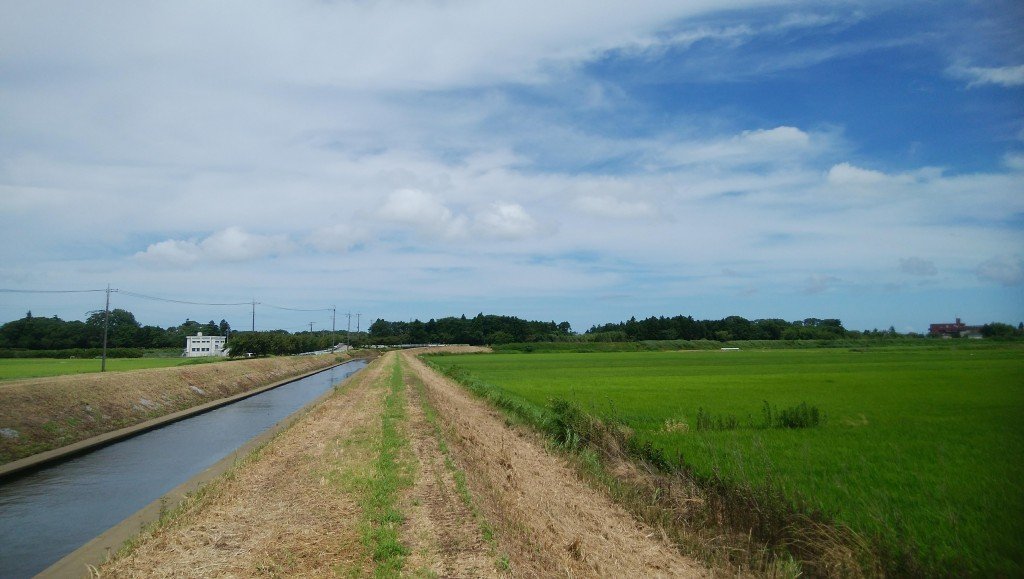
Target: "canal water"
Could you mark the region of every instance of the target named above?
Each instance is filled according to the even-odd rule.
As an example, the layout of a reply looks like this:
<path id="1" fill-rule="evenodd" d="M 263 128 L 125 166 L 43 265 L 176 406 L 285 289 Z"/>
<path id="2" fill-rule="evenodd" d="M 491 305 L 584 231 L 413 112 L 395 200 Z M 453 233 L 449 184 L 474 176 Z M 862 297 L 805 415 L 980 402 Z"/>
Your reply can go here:
<path id="1" fill-rule="evenodd" d="M 0 577 L 31 577 L 226 456 L 242 445 L 318 397 L 340 381 L 363 368 L 367 362 L 358 359 L 199 415 L 142 434 L 4 482 L 0 484 Z"/>

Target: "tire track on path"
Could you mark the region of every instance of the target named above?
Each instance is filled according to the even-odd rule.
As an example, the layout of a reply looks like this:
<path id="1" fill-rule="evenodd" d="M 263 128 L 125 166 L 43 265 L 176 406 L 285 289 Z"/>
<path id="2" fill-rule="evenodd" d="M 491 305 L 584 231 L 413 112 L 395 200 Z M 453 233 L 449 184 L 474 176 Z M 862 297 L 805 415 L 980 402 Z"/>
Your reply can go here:
<path id="1" fill-rule="evenodd" d="M 604 494 L 584 483 L 564 460 L 547 451 L 538 437 L 510 428 L 499 413 L 446 378 L 433 371 L 415 356 L 418 352 L 402 352 L 407 366 L 423 383 L 426 396 L 445 424 L 450 444 L 485 517 L 498 528 L 498 541 L 511 558 L 512 572 L 517 576 L 546 577 L 554 576 L 589 577 L 699 577 L 711 574 L 702 565 L 681 555 L 644 523 L 639 522 Z"/>

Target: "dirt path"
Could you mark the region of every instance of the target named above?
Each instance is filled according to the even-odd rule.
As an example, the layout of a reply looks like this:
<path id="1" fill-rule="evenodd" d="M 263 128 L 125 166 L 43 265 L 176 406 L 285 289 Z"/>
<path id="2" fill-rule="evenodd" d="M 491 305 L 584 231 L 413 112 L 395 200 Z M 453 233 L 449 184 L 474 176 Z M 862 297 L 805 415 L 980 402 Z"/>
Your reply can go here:
<path id="1" fill-rule="evenodd" d="M 408 518 L 402 533 L 410 547 L 409 568 L 425 570 L 442 577 L 480 577 L 501 575 L 496 545 L 487 543 L 485 524 L 474 510 L 471 497 L 460 486 L 460 480 L 464 481 L 451 458 L 447 443 L 438 437 L 436 414 L 432 424 L 423 408 L 422 386 L 407 372 L 404 378 L 408 393 L 409 433 L 418 468 L 417 476 L 412 490 L 406 498 Z"/>
<path id="2" fill-rule="evenodd" d="M 599 492 L 587 486 L 563 460 L 546 451 L 537 437 L 510 429 L 496 412 L 423 364 L 410 353 L 391 353 L 374 362 L 349 384 L 219 482 L 169 523 L 138 538 L 134 550 L 97 570 L 103 577 L 226 576 L 339 576 L 400 575 L 456 577 L 605 577 L 700 576 L 708 574 Z M 385 552 L 387 532 L 392 532 L 401 546 Z M 383 523 L 372 514 L 386 513 Z"/>
<path id="3" fill-rule="evenodd" d="M 521 576 L 612 577 L 668 576 L 686 577 L 707 575 L 706 571 L 694 561 L 684 558 L 658 538 L 653 530 L 636 520 L 606 496 L 585 484 L 565 462 L 544 449 L 536 438 L 510 429 L 497 412 L 444 377 L 431 370 L 411 353 L 402 353 L 409 368 L 425 385 L 426 394 L 449 429 L 448 438 L 466 472 L 469 485 L 479 500 L 484 516 L 499 528 L 499 541 L 510 557 L 515 574 Z"/>
<path id="4" fill-rule="evenodd" d="M 359 548 L 360 507 L 350 493 L 338 492 L 339 483 L 351 469 L 362 468 L 369 460 L 364 450 L 348 442 L 370 428 L 380 412 L 383 390 L 369 387 L 380 377 L 382 365 L 371 364 L 344 393 L 329 398 L 294 426 L 275 439 L 250 463 L 242 465 L 214 486 L 197 508 L 176 518 L 172 524 L 142 539 L 132 554 L 100 569 L 99 574 L 105 577 L 186 577 L 330 574 L 330 569 L 359 568 L 364 565 Z"/>

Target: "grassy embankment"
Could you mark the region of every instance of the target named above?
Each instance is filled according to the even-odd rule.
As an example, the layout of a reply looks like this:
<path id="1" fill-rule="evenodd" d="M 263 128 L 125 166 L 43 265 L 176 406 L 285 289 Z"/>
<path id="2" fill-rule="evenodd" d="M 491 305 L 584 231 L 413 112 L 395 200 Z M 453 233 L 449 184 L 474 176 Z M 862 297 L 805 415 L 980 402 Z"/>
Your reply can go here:
<path id="1" fill-rule="evenodd" d="M 1024 410 L 1024 351 L 1019 344 L 948 344 L 921 348 L 894 348 L 864 351 L 830 349 L 759 352 L 705 352 L 483 355 L 433 358 L 440 367 L 460 366 L 477 378 L 524 402 L 540 421 L 551 420 L 550 399 L 561 397 L 605 421 L 627 425 L 639 447 L 647 445 L 673 468 L 683 467 L 708 486 L 718 486 L 727 495 L 737 488 L 769 488 L 777 492 L 754 493 L 763 498 L 782 495 L 790 510 L 813 515 L 805 520 L 846 525 L 872 546 L 876 565 L 896 574 L 1020 574 L 1024 559 L 1019 537 L 1024 535 L 1024 498 L 1018 484 L 1024 477 L 1024 430 L 1019 419 Z M 824 413 L 824 424 L 809 429 L 760 428 L 765 401 L 779 410 L 806 402 Z M 760 531 L 775 533 L 769 525 Z"/>
<path id="2" fill-rule="evenodd" d="M 101 361 L 97 359 L 20 358 L 19 358 L 0 359 L 0 380 L 6 380 L 45 377 L 73 374 L 98 373 L 101 368 Z M 183 358 L 179 356 L 175 357 L 108 358 L 106 362 L 106 371 L 111 372 L 118 372 L 145 369 L 173 367 L 226 361 L 226 358 Z"/>
<path id="3" fill-rule="evenodd" d="M 242 393 L 268 384 L 329 366 L 339 361 L 339 355 L 255 359 L 120 372 L 95 373 L 0 381 L 0 464 L 8 462 L 219 399 Z M 146 362 L 145 358 L 115 362 Z"/>

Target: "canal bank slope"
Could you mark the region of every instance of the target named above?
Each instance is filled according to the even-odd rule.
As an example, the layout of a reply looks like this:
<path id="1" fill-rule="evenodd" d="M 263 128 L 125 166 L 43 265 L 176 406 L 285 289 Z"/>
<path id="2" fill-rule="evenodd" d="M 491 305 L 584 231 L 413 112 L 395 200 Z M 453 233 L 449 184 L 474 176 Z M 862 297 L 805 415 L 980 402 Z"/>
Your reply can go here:
<path id="1" fill-rule="evenodd" d="M 323 355 L 239 360 L 177 367 L 111 373 L 71 375 L 0 382 L 0 465 L 142 423 L 191 408 L 258 389 L 262 387 L 331 366 L 348 358 L 340 355 Z"/>
<path id="2" fill-rule="evenodd" d="M 661 539 L 660 535 L 581 480 L 569 464 L 546 449 L 540 438 L 508 425 L 500 414 L 406 353 L 390 353 L 374 363 L 246 461 L 207 486 L 168 517 L 133 541 L 132 546 L 93 574 L 106 577 L 235 576 L 539 576 L 706 576 L 707 571 Z"/>

